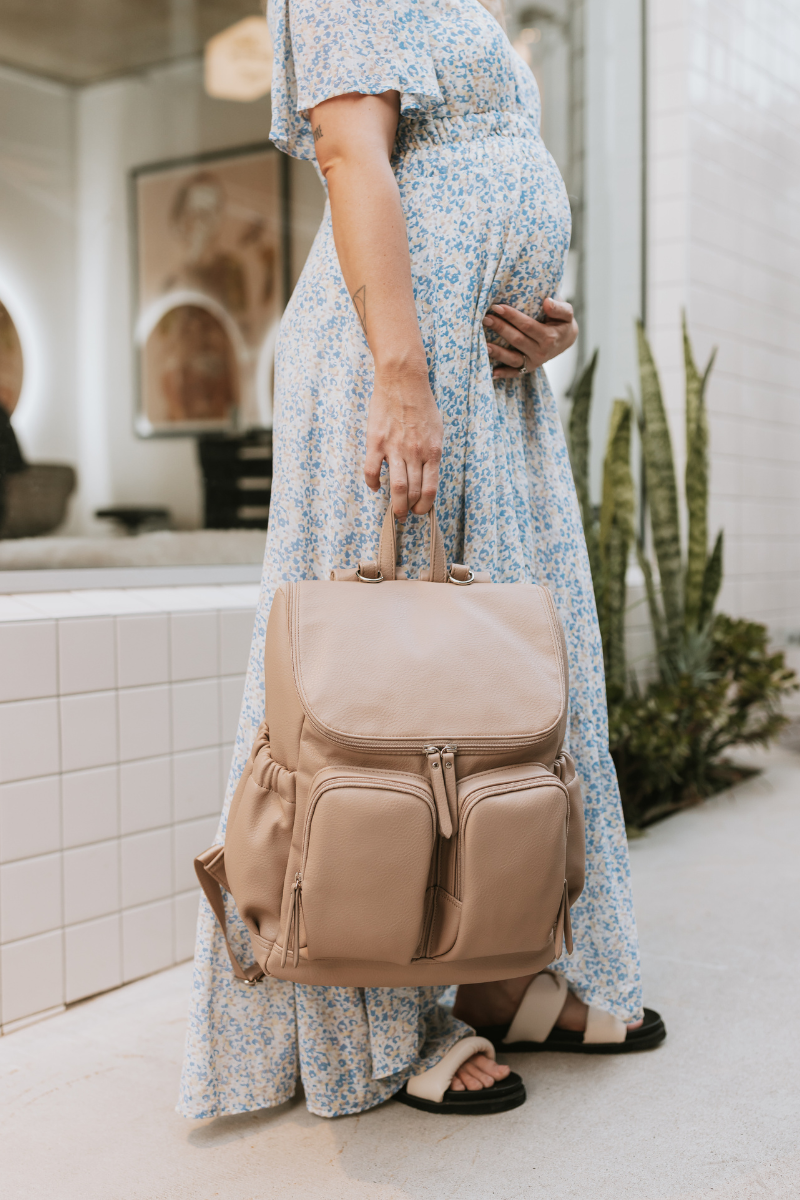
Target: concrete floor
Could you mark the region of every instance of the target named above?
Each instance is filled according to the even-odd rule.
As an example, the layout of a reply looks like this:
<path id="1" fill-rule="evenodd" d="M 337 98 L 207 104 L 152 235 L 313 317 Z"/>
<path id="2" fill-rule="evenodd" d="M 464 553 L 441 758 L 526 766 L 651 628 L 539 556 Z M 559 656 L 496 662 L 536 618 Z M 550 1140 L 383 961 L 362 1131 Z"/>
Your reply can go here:
<path id="1" fill-rule="evenodd" d="M 766 774 L 652 829 L 631 846 L 649 1004 L 662 1012 L 669 1028 L 667 1044 L 653 1053 L 626 1057 L 519 1056 L 508 1061 L 525 1076 L 529 1098 L 523 1108 L 493 1118 L 429 1117 L 393 1103 L 359 1117 L 328 1121 L 308 1115 L 301 1098 L 279 1109 L 191 1123 L 174 1113 L 182 1049 L 189 971 L 188 964 L 113 992 L 0 1040 L 0 1196 L 23 1200 L 258 1200 L 275 1197 L 363 1200 L 546 1197 L 550 1200 L 732 1200 L 800 1196 L 800 1046 L 797 1011 L 800 982 L 798 881 L 800 857 L 800 758 L 781 750 L 771 755 Z"/>

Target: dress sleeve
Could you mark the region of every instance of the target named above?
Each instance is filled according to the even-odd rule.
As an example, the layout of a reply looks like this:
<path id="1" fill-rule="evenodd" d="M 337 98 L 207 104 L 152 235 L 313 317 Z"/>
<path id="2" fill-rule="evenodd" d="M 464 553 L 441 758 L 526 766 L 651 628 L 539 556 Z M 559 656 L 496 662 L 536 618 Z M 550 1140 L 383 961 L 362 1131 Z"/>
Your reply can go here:
<path id="1" fill-rule="evenodd" d="M 274 51 L 271 140 L 282 150 L 299 158 L 314 159 L 314 145 L 307 111 L 324 100 L 347 93 L 378 94 L 394 89 L 401 94 L 401 113 L 432 110 L 443 103 L 426 30 L 425 18 L 414 0 L 269 0 L 268 13 Z"/>

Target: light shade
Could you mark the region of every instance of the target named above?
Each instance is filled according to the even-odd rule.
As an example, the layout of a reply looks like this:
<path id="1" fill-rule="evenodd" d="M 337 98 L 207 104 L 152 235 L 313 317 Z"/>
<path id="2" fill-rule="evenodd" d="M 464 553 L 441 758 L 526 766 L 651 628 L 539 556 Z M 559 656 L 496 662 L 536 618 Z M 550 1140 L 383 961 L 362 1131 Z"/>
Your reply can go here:
<path id="1" fill-rule="evenodd" d="M 267 20 L 257 15 L 243 19 L 211 38 L 205 46 L 205 87 L 208 94 L 216 98 L 246 102 L 255 100 L 270 92 L 272 79 L 273 51 Z"/>

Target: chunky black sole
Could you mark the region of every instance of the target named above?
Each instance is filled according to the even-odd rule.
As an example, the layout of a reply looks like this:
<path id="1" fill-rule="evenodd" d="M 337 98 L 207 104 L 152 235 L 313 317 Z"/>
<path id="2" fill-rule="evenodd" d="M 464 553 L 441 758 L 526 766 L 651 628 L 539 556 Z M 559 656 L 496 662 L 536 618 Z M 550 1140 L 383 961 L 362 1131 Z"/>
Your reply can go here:
<path id="1" fill-rule="evenodd" d="M 405 1086 L 393 1098 L 399 1102 L 411 1107 L 430 1113 L 456 1115 L 484 1115 L 509 1111 L 522 1105 L 526 1099 L 526 1093 L 523 1081 L 518 1074 L 511 1072 L 504 1080 L 496 1081 L 493 1086 L 476 1091 L 456 1091 L 448 1090 L 440 1103 L 409 1095 Z"/>
<path id="2" fill-rule="evenodd" d="M 628 1030 L 625 1042 L 619 1043 L 583 1044 L 583 1033 L 554 1028 L 544 1043 L 518 1042 L 507 1044 L 502 1041 L 511 1025 L 486 1027 L 476 1030 L 477 1035 L 487 1038 L 502 1053 L 539 1052 L 551 1051 L 590 1054 L 621 1054 L 654 1049 L 666 1039 L 666 1030 L 663 1020 L 656 1011 L 645 1008 L 643 1024 L 637 1030 Z"/>

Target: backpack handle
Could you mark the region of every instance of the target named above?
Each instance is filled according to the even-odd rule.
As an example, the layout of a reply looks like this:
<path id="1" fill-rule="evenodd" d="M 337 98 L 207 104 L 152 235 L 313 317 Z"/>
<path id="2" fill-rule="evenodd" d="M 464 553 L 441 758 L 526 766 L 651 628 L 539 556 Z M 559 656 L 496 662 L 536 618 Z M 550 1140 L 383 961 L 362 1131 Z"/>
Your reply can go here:
<path id="1" fill-rule="evenodd" d="M 397 544 L 396 519 L 390 502 L 384 519 L 380 539 L 378 558 L 378 569 L 384 580 L 392 580 L 396 578 Z M 446 583 L 448 577 L 443 540 L 436 516 L 434 505 L 429 511 L 430 527 L 430 571 L 429 578 L 431 582 Z"/>

